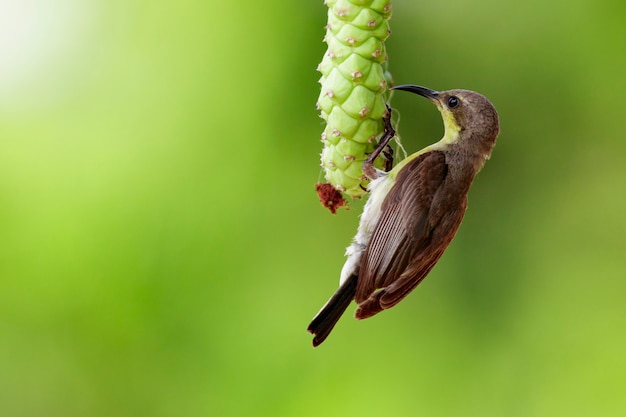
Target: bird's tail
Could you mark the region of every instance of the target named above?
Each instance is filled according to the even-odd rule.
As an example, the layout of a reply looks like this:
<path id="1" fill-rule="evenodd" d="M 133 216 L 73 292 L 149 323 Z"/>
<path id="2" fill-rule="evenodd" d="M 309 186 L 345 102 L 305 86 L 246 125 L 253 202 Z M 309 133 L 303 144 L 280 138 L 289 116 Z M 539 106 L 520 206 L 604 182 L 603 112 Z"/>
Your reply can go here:
<path id="1" fill-rule="evenodd" d="M 355 296 L 357 284 L 357 275 L 351 275 L 340 287 L 314 318 L 307 329 L 310 333 L 314 334 L 313 345 L 315 347 L 322 343 L 328 336 L 341 316 L 345 311 Z"/>

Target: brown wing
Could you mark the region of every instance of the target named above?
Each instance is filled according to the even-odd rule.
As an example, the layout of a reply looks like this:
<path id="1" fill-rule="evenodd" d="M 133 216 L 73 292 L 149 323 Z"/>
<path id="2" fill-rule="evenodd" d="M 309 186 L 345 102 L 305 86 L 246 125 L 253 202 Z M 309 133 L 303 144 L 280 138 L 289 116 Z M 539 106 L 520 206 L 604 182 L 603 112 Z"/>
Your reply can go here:
<path id="1" fill-rule="evenodd" d="M 394 185 L 382 205 L 382 213 L 364 255 L 359 275 L 355 299 L 360 306 L 356 313 L 357 318 L 366 318 L 398 303 L 416 287 L 432 268 L 448 246 L 460 224 L 466 207 L 465 192 L 456 192 L 448 175 L 448 169 L 443 152 L 433 151 L 419 156 L 400 171 Z"/>

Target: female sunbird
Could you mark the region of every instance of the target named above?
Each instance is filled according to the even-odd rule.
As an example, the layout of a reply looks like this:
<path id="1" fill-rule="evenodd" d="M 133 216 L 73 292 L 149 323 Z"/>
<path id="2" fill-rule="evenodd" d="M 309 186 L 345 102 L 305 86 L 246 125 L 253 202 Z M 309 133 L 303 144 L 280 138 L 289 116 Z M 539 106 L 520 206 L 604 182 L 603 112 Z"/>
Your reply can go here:
<path id="1" fill-rule="evenodd" d="M 314 335 L 313 346 L 317 346 L 323 342 L 353 299 L 359 304 L 354 316 L 358 319 L 365 319 L 394 306 L 410 293 L 429 273 L 455 236 L 466 210 L 468 191 L 476 175 L 490 156 L 499 132 L 499 121 L 497 111 L 488 99 L 476 92 L 458 89 L 440 92 L 414 85 L 401 85 L 393 88 L 418 94 L 432 101 L 440 111 L 444 122 L 445 132 L 441 140 L 409 156 L 388 172 L 380 171 L 372 163 L 395 135 L 390 120 L 390 109 L 385 118 L 385 132 L 378 146 L 363 165 L 363 173 L 372 180 L 368 188 L 370 195 L 361 217 L 357 234 L 346 251 L 347 259 L 341 273 L 339 288 L 311 322 L 307 330 Z"/>

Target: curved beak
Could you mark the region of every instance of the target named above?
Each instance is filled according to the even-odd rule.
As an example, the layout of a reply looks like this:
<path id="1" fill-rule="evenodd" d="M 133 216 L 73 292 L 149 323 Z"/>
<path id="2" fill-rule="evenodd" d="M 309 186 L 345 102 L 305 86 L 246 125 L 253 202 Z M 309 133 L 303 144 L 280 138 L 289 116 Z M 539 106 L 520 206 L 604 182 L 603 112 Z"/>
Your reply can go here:
<path id="1" fill-rule="evenodd" d="M 434 101 L 438 100 L 439 92 L 420 86 L 408 84 L 404 85 L 395 86 L 390 89 L 395 90 L 401 90 L 411 92 L 422 96 L 429 99 L 429 100 Z"/>

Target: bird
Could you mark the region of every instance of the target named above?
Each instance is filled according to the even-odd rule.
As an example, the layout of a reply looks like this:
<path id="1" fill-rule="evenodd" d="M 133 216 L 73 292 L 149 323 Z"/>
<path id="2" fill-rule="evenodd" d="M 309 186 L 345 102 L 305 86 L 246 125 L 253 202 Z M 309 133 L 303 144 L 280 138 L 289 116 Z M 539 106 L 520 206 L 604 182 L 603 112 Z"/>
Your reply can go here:
<path id="1" fill-rule="evenodd" d="M 467 194 L 476 175 L 490 157 L 500 130 L 498 113 L 492 103 L 484 96 L 474 91 L 459 89 L 437 91 L 413 84 L 397 85 L 391 89 L 414 93 L 426 98 L 435 104 L 442 116 L 445 133 L 440 140 L 408 156 L 387 172 L 377 169 L 373 163 L 396 133 L 391 124 L 391 110 L 389 106 L 384 119 L 385 130 L 376 148 L 363 164 L 363 173 L 371 180 L 368 186 L 369 196 L 361 216 L 357 233 L 346 250 L 347 258 L 340 275 L 340 286 L 309 324 L 307 330 L 314 335 L 313 342 L 314 348 L 324 342 L 351 302 L 356 300 L 355 318 L 359 320 L 367 318 L 396 305 L 421 283 L 438 261 L 453 239 L 463 219 L 467 206 Z"/>

